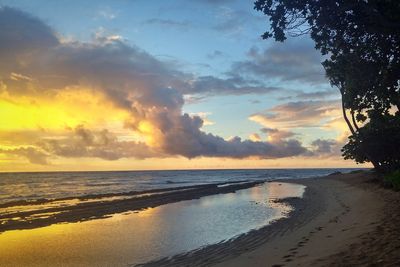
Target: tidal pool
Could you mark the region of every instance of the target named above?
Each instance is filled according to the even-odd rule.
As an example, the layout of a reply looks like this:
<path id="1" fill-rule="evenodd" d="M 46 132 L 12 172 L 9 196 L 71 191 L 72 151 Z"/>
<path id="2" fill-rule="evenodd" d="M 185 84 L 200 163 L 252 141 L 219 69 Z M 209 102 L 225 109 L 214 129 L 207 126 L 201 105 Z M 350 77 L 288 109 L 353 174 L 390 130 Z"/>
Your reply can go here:
<path id="1" fill-rule="evenodd" d="M 192 250 L 210 244 L 233 238 L 238 235 L 266 225 L 277 219 L 285 216 L 293 208 L 285 204 L 275 203 L 270 200 L 291 197 L 302 197 L 305 187 L 301 185 L 279 182 L 270 182 L 248 189 L 240 190 L 235 193 L 222 194 L 204 197 L 199 199 L 178 202 L 140 211 L 113 215 L 112 217 L 77 223 L 57 224 L 36 229 L 7 231 L 0 234 L 0 266 L 128 266 Z"/>

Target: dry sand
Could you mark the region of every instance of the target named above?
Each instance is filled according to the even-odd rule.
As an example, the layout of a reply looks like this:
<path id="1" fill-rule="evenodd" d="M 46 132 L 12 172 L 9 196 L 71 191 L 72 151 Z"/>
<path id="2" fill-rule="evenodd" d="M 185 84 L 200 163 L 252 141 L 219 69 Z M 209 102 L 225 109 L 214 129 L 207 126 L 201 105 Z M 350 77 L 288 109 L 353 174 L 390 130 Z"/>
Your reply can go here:
<path id="1" fill-rule="evenodd" d="M 323 201 L 323 208 L 314 219 L 303 225 L 296 227 L 282 235 L 270 240 L 258 248 L 252 251 L 218 265 L 219 266 L 329 266 L 347 266 L 364 264 L 372 266 L 375 262 L 379 267 L 382 262 L 380 257 L 372 257 L 367 261 L 357 255 L 366 237 L 375 230 L 377 225 L 381 223 L 385 206 L 385 202 L 382 196 L 383 192 L 375 185 L 367 183 L 368 179 L 359 174 L 343 176 L 339 175 L 323 179 L 310 179 L 298 182 L 319 191 L 318 195 L 313 201 Z M 378 246 L 375 252 L 384 249 Z M 343 255 L 347 255 L 347 259 L 343 259 Z"/>
<path id="2" fill-rule="evenodd" d="M 400 222 L 400 194 L 390 190 L 382 188 L 378 183 L 373 182 L 374 176 L 370 173 L 364 172 L 300 180 L 292 180 L 291 182 L 306 185 L 307 189 L 303 199 L 288 199 L 298 209 L 287 219 L 280 220 L 271 225 L 239 237 L 231 241 L 213 245 L 187 253 L 145 264 L 144 266 L 218 266 L 223 267 L 230 266 L 234 267 L 257 266 L 400 266 L 400 237 L 398 229 Z"/>

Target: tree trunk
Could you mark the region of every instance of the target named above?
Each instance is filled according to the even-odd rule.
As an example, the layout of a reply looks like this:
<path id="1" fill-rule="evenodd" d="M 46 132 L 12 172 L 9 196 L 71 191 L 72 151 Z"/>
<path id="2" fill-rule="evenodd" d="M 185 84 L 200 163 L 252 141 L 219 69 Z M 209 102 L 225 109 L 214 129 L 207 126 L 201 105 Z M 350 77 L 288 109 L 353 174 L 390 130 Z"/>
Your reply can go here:
<path id="1" fill-rule="evenodd" d="M 378 162 L 372 159 L 367 155 L 370 161 L 374 167 L 374 169 L 378 172 L 382 172 L 384 171 L 381 166 Z"/>
<path id="2" fill-rule="evenodd" d="M 345 107 L 344 105 L 343 92 L 340 88 L 340 92 L 342 96 L 341 99 L 343 116 L 352 134 L 354 135 L 356 132 L 353 126 L 347 116 Z M 379 163 L 375 160 L 370 155 L 366 153 L 366 155 L 367 157 L 374 167 L 375 170 L 379 172 L 382 172 L 382 169 Z M 352 110 L 351 113 L 354 125 L 358 131 L 359 129 L 355 121 L 354 114 L 354 113 Z"/>
<path id="3" fill-rule="evenodd" d="M 355 119 L 354 112 L 355 111 L 351 111 L 352 120 L 353 124 L 357 131 L 358 133 L 359 129 L 359 128 Z"/>
<path id="4" fill-rule="evenodd" d="M 355 131 L 352 125 L 347 116 L 346 111 L 344 104 L 344 102 L 342 90 L 340 90 L 342 96 L 341 98 L 342 108 L 343 116 L 350 130 L 353 135 L 355 134 Z"/>

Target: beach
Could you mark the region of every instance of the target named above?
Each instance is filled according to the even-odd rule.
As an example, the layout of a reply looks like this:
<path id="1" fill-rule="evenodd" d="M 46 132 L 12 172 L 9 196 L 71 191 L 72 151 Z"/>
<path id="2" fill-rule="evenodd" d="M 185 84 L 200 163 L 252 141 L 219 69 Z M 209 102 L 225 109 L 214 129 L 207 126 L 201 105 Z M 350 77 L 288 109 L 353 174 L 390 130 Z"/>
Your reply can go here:
<path id="1" fill-rule="evenodd" d="M 204 248 L 197 251 L 144 265 L 142 266 L 218 266 L 222 267 L 235 266 L 370 266 L 398 266 L 400 262 L 400 241 L 396 227 L 400 220 L 400 214 L 398 193 L 384 188 L 374 180 L 374 175 L 369 172 L 358 172 L 350 174 L 339 174 L 326 177 L 290 181 L 308 186 L 303 201 L 295 200 L 297 209 L 288 219 L 284 219 L 258 230 L 249 233 L 229 242 Z"/>
<path id="2" fill-rule="evenodd" d="M 308 187 L 313 193 L 307 204 L 305 209 L 313 209 L 312 218 L 306 222 L 301 219 L 290 221 L 288 226 L 289 230 L 273 238 L 258 248 L 237 258 L 224 262 L 218 266 L 348 266 L 371 265 L 382 266 L 384 262 L 384 256 L 389 249 L 373 244 L 372 248 L 367 248 L 367 240 L 376 240 L 388 238 L 388 235 L 380 236 L 384 231 L 373 237 L 371 233 L 382 227 L 382 218 L 388 216 L 385 206 L 386 201 L 381 197 L 385 194 L 392 194 L 392 192 L 385 192 L 376 185 L 368 182 L 367 174 L 360 173 L 358 174 L 339 175 L 318 179 L 310 179 L 299 182 Z M 386 264 L 394 264 L 392 257 Z M 397 261 L 399 264 L 400 257 Z"/>
<path id="3" fill-rule="evenodd" d="M 239 181 L 165 188 L 144 191 L 94 195 L 87 195 L 78 198 L 70 197 L 55 200 L 43 199 L 2 204 L 0 243 L 2 266 L 53 266 L 61 262 L 66 266 L 268 266 L 396 266 L 400 263 L 400 242 L 396 227 L 400 222 L 398 193 L 382 187 L 371 171 L 353 171 L 345 174 L 338 173 L 316 178 L 288 179 L 269 181 Z"/>

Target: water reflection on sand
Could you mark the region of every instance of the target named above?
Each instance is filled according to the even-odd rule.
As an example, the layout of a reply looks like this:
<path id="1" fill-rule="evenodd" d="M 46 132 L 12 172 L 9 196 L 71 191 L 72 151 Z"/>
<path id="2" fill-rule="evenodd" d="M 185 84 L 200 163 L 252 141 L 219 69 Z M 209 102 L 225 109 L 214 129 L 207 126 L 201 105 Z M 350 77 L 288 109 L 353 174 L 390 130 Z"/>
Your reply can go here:
<path id="1" fill-rule="evenodd" d="M 209 196 L 198 199 L 169 204 L 136 212 L 116 214 L 109 218 L 94 220 L 78 223 L 58 224 L 30 230 L 20 230 L 8 231 L 0 234 L 0 266 L 124 266 L 144 262 L 157 258 L 175 254 L 231 238 L 237 235 L 263 226 L 275 219 L 281 218 L 292 208 L 282 203 L 273 203 L 273 199 L 287 197 L 301 197 L 304 191 L 304 186 L 286 183 L 272 182 L 233 193 Z"/>

